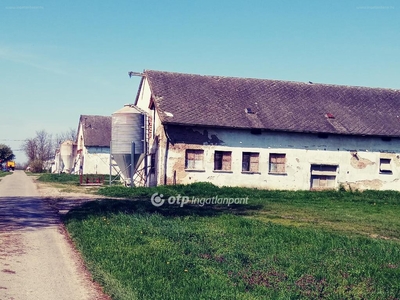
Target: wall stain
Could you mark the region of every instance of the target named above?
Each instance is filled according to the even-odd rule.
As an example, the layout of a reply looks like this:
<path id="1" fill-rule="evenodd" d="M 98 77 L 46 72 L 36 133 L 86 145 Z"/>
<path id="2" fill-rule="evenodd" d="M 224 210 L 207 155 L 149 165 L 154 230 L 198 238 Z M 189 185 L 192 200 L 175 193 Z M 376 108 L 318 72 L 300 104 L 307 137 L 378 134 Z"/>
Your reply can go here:
<path id="1" fill-rule="evenodd" d="M 355 154 L 354 156 L 353 154 L 350 160 L 350 164 L 353 168 L 358 169 L 363 169 L 370 165 L 374 165 L 376 163 L 369 160 L 370 159 L 361 158 L 359 154 Z"/>
<path id="2" fill-rule="evenodd" d="M 379 190 L 383 187 L 383 183 L 381 180 L 377 179 L 372 179 L 374 180 L 366 180 L 358 181 L 350 183 L 350 181 L 348 184 L 351 190 L 363 190 L 370 189 Z"/>

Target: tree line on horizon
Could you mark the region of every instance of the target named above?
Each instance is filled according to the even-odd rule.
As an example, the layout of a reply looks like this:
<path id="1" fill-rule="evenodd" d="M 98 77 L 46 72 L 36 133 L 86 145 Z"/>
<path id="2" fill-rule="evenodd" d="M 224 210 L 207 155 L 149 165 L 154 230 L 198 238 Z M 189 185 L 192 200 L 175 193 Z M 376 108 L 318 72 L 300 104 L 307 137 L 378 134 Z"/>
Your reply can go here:
<path id="1" fill-rule="evenodd" d="M 53 139 L 53 135 L 49 133 L 45 130 L 36 131 L 36 136 L 25 140 L 22 145 L 23 150 L 28 159 L 28 161 L 25 167 L 29 167 L 32 172 L 39 173 L 46 171 L 47 167 L 47 163 L 52 160 L 55 156 L 55 152 L 60 146 L 60 144 L 66 140 L 71 140 L 75 141 L 76 137 L 76 131 L 71 128 L 63 133 L 57 134 Z"/>

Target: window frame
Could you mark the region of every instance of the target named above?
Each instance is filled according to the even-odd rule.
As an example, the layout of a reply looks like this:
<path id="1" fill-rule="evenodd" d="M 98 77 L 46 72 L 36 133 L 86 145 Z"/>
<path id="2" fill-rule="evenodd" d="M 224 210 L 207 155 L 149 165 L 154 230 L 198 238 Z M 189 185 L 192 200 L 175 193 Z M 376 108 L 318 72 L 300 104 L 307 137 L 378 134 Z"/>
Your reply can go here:
<path id="1" fill-rule="evenodd" d="M 275 174 L 286 175 L 286 153 L 269 153 L 269 174 Z M 283 163 L 282 161 L 283 158 Z"/>
<path id="2" fill-rule="evenodd" d="M 222 151 L 216 150 L 214 153 L 214 171 L 221 172 L 232 172 L 232 151 Z"/>
<path id="3" fill-rule="evenodd" d="M 185 154 L 185 170 L 204 170 L 204 150 L 202 149 L 186 149 Z M 193 156 L 193 159 L 189 158 L 189 156 Z"/>
<path id="4" fill-rule="evenodd" d="M 336 183 L 337 185 L 336 179 L 337 179 L 339 164 L 327 164 L 315 163 L 310 165 L 310 186 L 311 190 L 336 189 Z M 318 180 L 318 185 L 313 184 Z M 323 184 L 320 184 L 322 180 Z"/>
<path id="5" fill-rule="evenodd" d="M 259 159 L 260 153 L 258 152 L 242 152 L 242 173 L 259 173 Z"/>
<path id="6" fill-rule="evenodd" d="M 382 157 L 379 161 L 379 174 L 390 175 L 394 174 L 393 173 L 393 170 L 391 164 L 392 159 L 391 158 L 387 158 Z M 388 168 L 381 168 L 384 166 L 388 166 Z"/>

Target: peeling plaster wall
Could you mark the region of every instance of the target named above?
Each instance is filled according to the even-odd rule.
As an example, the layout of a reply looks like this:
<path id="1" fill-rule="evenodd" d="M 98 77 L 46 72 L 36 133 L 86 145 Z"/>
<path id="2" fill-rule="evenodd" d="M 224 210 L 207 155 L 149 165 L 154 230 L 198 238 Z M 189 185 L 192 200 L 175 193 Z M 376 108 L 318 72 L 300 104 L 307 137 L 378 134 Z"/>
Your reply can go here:
<path id="1" fill-rule="evenodd" d="M 202 181 L 208 181 L 220 186 L 241 186 L 274 189 L 297 190 L 308 190 L 311 186 L 311 164 L 326 164 L 338 166 L 335 184 L 335 189 L 342 185 L 361 190 L 365 189 L 400 190 L 399 182 L 400 178 L 400 161 L 399 157 L 400 145 L 400 140 L 393 139 L 387 143 L 379 138 L 332 136 L 321 138 L 314 134 L 264 132 L 260 135 L 251 134 L 249 130 L 197 129 L 198 134 L 193 134 L 191 139 L 187 128 L 183 130 L 179 140 L 169 147 L 167 171 L 167 184 L 185 184 Z M 204 149 L 204 170 L 185 170 L 185 153 L 185 149 Z M 231 172 L 214 171 L 214 151 L 232 151 Z M 242 173 L 242 152 L 259 152 L 259 173 Z M 286 153 L 286 174 L 269 174 L 269 157 L 269 153 Z M 392 174 L 379 174 L 380 158 L 392 158 Z M 204 143 L 198 143 L 198 136 L 204 136 L 205 131 L 208 135 L 210 141 L 218 140 L 218 144 Z M 175 138 L 179 134 L 172 134 Z M 176 127 L 174 131 L 180 131 Z"/>

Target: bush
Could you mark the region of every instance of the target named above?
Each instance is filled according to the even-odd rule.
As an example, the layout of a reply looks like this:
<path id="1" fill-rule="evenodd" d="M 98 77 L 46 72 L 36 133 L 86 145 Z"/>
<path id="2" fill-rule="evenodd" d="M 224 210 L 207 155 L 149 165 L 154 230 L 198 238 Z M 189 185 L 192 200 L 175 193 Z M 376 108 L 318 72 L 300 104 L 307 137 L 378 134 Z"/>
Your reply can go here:
<path id="1" fill-rule="evenodd" d="M 43 173 L 44 169 L 43 171 L 43 165 L 44 165 L 42 160 L 37 160 L 39 159 L 32 161 L 29 166 L 30 167 L 30 171 L 34 173 Z"/>

